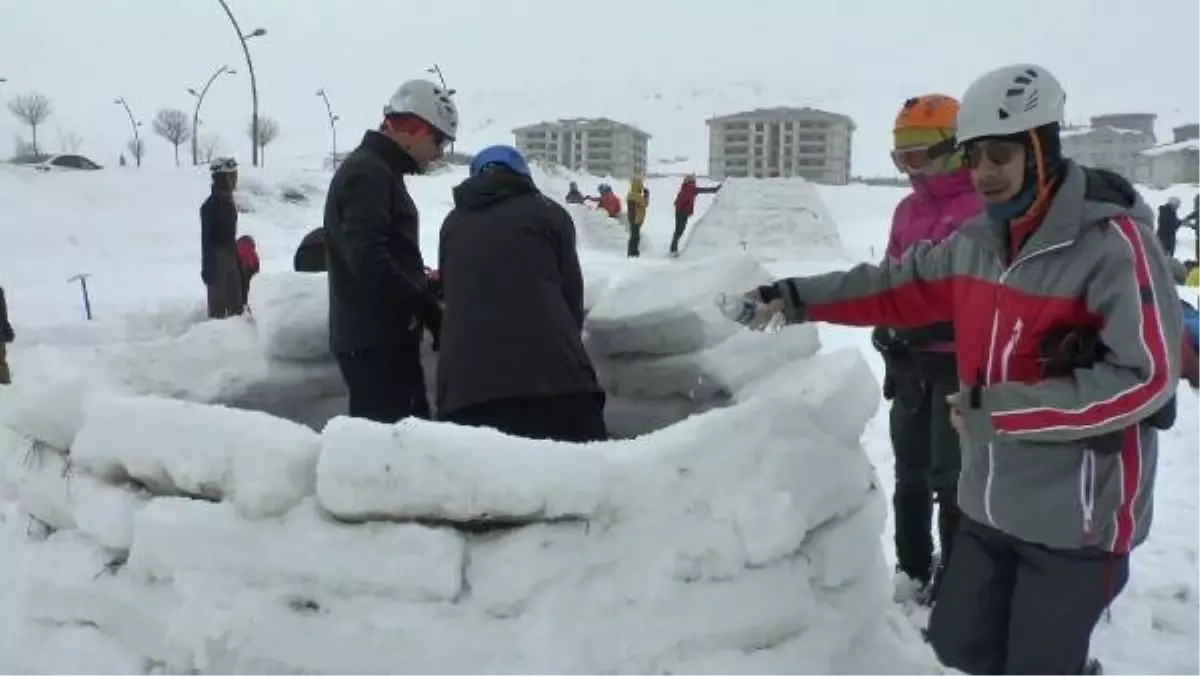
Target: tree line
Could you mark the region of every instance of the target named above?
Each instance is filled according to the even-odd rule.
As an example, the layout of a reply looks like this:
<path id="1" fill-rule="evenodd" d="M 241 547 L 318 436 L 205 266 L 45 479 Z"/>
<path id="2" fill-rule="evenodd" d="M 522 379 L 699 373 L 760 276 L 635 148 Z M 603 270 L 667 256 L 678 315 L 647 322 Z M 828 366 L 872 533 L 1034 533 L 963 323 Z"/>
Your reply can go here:
<path id="1" fill-rule="evenodd" d="M 34 91 L 13 97 L 7 104 L 8 109 L 17 119 L 30 128 L 30 141 L 17 137 L 16 156 L 32 155 L 39 156 L 46 154 L 39 142 L 39 131 L 54 113 L 51 99 L 40 92 Z M 155 134 L 171 145 L 176 166 L 180 166 L 179 147 L 192 140 L 198 131 L 193 123 L 193 118 L 185 110 L 170 108 L 158 110 L 152 125 Z M 260 156 L 265 157 L 266 148 L 278 138 L 280 130 L 279 124 L 274 119 L 260 115 L 258 121 L 258 140 Z M 220 151 L 221 140 L 218 136 L 210 135 L 197 138 L 199 149 L 199 160 L 210 162 Z M 145 141 L 136 135 L 126 143 L 126 149 L 139 167 L 146 153 Z M 76 153 L 82 144 L 82 139 L 74 133 L 63 134 L 60 129 L 59 138 L 61 153 Z M 253 121 L 247 125 L 247 137 L 254 138 Z"/>

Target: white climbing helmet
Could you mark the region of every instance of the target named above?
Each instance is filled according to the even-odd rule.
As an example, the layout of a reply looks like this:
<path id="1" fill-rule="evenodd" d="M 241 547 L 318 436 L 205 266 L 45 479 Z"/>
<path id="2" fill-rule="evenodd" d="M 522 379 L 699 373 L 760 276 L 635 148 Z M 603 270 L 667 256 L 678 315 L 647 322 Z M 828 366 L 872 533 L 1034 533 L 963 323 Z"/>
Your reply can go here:
<path id="1" fill-rule="evenodd" d="M 238 170 L 238 164 L 235 158 L 231 157 L 220 157 L 212 160 L 209 165 L 210 174 L 221 174 L 236 173 Z"/>
<path id="2" fill-rule="evenodd" d="M 452 140 L 456 138 L 458 126 L 458 114 L 451 92 L 430 81 L 417 79 L 403 83 L 392 96 L 384 109 L 384 115 L 401 114 L 411 114 L 425 121 Z"/>
<path id="3" fill-rule="evenodd" d="M 1063 120 L 1066 95 L 1057 79 L 1048 70 L 1033 64 L 1015 64 L 986 73 L 971 84 L 963 95 L 957 118 L 956 139 L 961 143 L 988 136 L 1005 136 L 1033 129 Z"/>

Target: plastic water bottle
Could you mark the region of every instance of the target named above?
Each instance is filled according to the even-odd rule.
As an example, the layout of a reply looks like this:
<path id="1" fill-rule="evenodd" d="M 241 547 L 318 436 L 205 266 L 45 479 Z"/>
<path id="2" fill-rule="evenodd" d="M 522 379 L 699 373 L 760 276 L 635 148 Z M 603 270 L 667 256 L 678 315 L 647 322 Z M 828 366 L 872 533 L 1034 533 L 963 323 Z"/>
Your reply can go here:
<path id="1" fill-rule="evenodd" d="M 758 314 L 758 304 L 747 297 L 720 293 L 715 300 L 718 308 L 725 317 L 738 323 L 748 326 L 752 325 Z"/>

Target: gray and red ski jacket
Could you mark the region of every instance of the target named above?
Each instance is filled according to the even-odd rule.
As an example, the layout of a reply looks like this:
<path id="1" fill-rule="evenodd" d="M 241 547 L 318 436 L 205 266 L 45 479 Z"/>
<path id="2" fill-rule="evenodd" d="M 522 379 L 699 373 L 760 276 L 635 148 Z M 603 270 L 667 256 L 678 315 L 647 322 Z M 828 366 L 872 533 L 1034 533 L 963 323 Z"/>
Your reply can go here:
<path id="1" fill-rule="evenodd" d="M 1004 226 L 981 214 L 939 245 L 919 243 L 901 260 L 880 266 L 865 263 L 848 271 L 776 282 L 789 321 L 822 321 L 845 325 L 909 327 L 953 320 L 957 338 L 956 356 L 967 423 L 958 504 L 966 515 L 1029 542 L 1060 548 L 1096 547 L 1124 554 L 1144 540 L 1150 528 L 1157 454 L 1157 431 L 1144 422 L 1173 397 L 1180 374 L 1181 308 L 1166 257 L 1154 238 L 1153 214 L 1124 179 L 1066 162 L 1063 179 L 1039 227 L 1009 264 Z M 1094 329 L 1108 350 L 1103 360 L 1068 377 L 1046 377 L 1039 357 L 1042 341 L 1063 328 Z"/>

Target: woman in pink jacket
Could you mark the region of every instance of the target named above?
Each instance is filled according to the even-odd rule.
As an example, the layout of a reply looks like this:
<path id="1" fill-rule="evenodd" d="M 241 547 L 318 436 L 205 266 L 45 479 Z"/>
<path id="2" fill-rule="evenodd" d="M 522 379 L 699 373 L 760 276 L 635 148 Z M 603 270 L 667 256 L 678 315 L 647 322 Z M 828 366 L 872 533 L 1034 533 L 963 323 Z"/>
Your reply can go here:
<path id="1" fill-rule="evenodd" d="M 896 330 L 881 326 L 872 334 L 875 347 L 883 354 L 886 366 L 883 395 L 891 401 L 890 430 L 895 459 L 894 520 L 898 578 L 896 598 L 932 604 L 957 524 L 957 484 L 961 464 L 958 435 L 951 426 L 946 398 L 960 389 L 955 362 L 953 325 L 947 323 L 912 329 Z M 982 202 L 974 191 L 969 171 L 964 167 L 953 136 L 959 104 L 955 99 L 935 93 L 907 99 L 895 121 L 893 159 L 898 169 L 910 177 L 913 191 L 895 208 L 887 249 L 888 257 L 899 260 L 912 245 L 922 240 L 941 241 L 982 211 Z M 938 504 L 937 530 L 940 542 L 941 564 L 935 563 L 932 530 L 934 499 Z"/>

